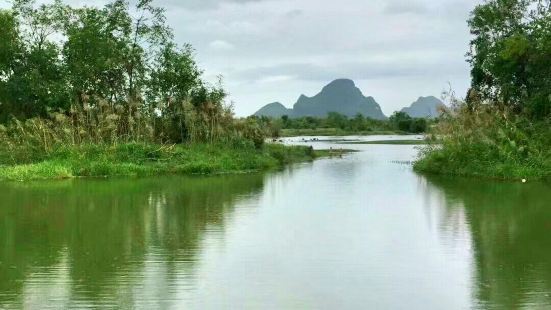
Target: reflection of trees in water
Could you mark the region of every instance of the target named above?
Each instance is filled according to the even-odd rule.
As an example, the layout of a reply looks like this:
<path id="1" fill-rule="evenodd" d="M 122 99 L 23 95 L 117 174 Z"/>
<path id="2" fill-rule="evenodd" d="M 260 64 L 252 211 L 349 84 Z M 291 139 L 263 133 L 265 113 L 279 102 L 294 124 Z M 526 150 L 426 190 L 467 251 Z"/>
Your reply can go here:
<path id="1" fill-rule="evenodd" d="M 460 248 L 470 247 L 471 240 L 465 213 L 462 202 L 447 196 L 443 191 L 437 190 L 425 176 L 417 175 L 417 181 L 421 194 L 425 208 L 427 220 L 433 228 L 438 229 L 439 233 L 444 236 L 448 245 L 458 246 Z"/>
<path id="2" fill-rule="evenodd" d="M 491 182 L 471 180 L 456 180 L 447 178 L 431 177 L 428 182 L 444 192 L 445 197 L 446 211 L 451 213 L 464 212 L 473 241 L 476 270 L 476 296 L 481 307 L 509 309 L 532 307 L 551 306 L 551 186 L 544 184 L 524 184 Z"/>
<path id="3" fill-rule="evenodd" d="M 263 186 L 263 176 L 258 175 L 198 178 L 175 178 L 108 180 L 91 180 L 27 186 L 14 184 L 1 186 L 0 217 L 0 304 L 21 302 L 23 285 L 33 272 L 58 266 L 67 268 L 71 285 L 71 299 L 100 300 L 111 299 L 133 305 L 132 296 L 117 296 L 136 293 L 133 284 L 140 284 L 141 279 L 127 277 L 129 273 L 138 273 L 142 271 L 146 260 L 156 261 L 156 257 L 162 256 L 163 281 L 171 283 L 175 275 L 182 274 L 182 262 L 192 266 L 198 252 L 202 235 L 208 225 L 214 225 L 219 229 L 223 228 L 225 217 L 230 213 L 241 196 L 259 192 Z M 123 282 L 128 288 L 118 287 Z"/>

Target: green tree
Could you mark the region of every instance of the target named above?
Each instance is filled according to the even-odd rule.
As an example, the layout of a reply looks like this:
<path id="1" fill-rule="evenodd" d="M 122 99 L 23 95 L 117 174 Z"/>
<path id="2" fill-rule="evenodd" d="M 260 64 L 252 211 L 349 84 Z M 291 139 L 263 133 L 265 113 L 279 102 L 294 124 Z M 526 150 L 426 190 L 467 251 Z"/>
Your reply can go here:
<path id="1" fill-rule="evenodd" d="M 16 64 L 16 60 L 21 52 L 22 45 L 21 45 L 18 27 L 16 19 L 12 11 L 6 10 L 0 10 L 0 30 L 0 112 L 0 121 L 5 120 L 9 112 L 8 109 L 8 105 L 11 100 L 7 81 L 9 81 L 12 77 L 14 72 L 14 68 Z"/>
<path id="2" fill-rule="evenodd" d="M 122 34 L 130 32 L 129 17 L 122 13 L 125 9 L 113 5 L 102 9 L 86 7 L 75 11 L 75 17 L 67 27 L 67 40 L 64 45 L 63 52 L 72 87 L 72 92 L 81 105 L 86 97 L 95 96 L 106 99 L 113 103 L 125 100 L 125 87 L 127 80 L 125 73 L 125 52 L 129 47 Z"/>
<path id="3" fill-rule="evenodd" d="M 368 125 L 365 117 L 360 113 L 358 113 L 351 121 L 350 119 L 352 129 L 358 131 L 364 131 L 368 129 Z"/>
<path id="4" fill-rule="evenodd" d="M 427 120 L 423 118 L 416 118 L 412 120 L 410 124 L 409 132 L 414 133 L 423 133 L 427 131 Z"/>
<path id="5" fill-rule="evenodd" d="M 390 123 L 397 129 L 401 131 L 408 132 L 409 132 L 411 127 L 412 119 L 407 113 L 403 112 L 395 112 L 389 119 Z"/>
<path id="6" fill-rule="evenodd" d="M 67 96 L 67 82 L 63 64 L 58 46 L 51 38 L 62 26 L 64 8 L 58 0 L 50 5 L 42 5 L 37 8 L 33 7 L 35 1 L 25 0 L 16 0 L 11 11 L 5 11 L 1 14 L 0 21 L 2 25 L 0 61 L 0 69 L 2 78 L 0 82 L 0 98 L 2 105 L 0 111 L 0 120 L 5 121 L 11 116 L 23 118 L 40 115 L 45 116 L 49 109 L 62 108 L 67 108 L 69 100 Z"/>
<path id="7" fill-rule="evenodd" d="M 344 115 L 340 114 L 336 112 L 329 112 L 327 116 L 327 122 L 330 127 L 343 129 L 347 127 L 348 122 L 348 118 Z"/>
<path id="8" fill-rule="evenodd" d="M 1 28 L 0 34 L 0 80 L 8 79 L 12 74 L 14 64 L 17 54 L 21 52 L 21 45 L 18 27 L 16 19 L 12 11 L 8 10 L 0 10 L 0 30 Z"/>
<path id="9" fill-rule="evenodd" d="M 67 82 L 63 65 L 59 58 L 59 51 L 55 45 L 50 43 L 45 43 L 40 47 L 36 46 L 25 52 L 22 58 L 13 67 L 13 73 L 10 78 L 6 81 L 6 107 L 2 111 L 19 118 L 24 118 L 36 116 L 46 116 L 49 109 L 64 109 L 68 108 L 70 102 L 67 91 Z"/>
<path id="10" fill-rule="evenodd" d="M 75 130 L 75 141 L 81 141 L 80 132 L 88 131 L 87 140 L 99 141 L 100 136 L 110 141 L 140 139 L 146 132 L 162 141 L 180 142 L 187 140 L 213 141 L 233 130 L 231 106 L 227 106 L 224 102 L 226 95 L 221 83 L 215 86 L 204 83 L 193 56 L 193 51 L 190 45 L 179 46 L 174 43 L 172 30 L 167 26 L 164 9 L 155 7 L 152 0 L 139 0 L 131 2 L 124 0 L 112 0 L 102 7 L 87 6 L 76 8 L 65 5 L 61 0 L 39 5 L 33 0 L 14 0 L 12 10 L 0 10 L 0 122 L 6 122 L 12 116 L 22 120 L 38 116 L 45 119 L 61 111 L 61 119 L 68 119 Z M 94 131 L 94 124 L 104 124 L 105 130 Z"/>
<path id="11" fill-rule="evenodd" d="M 471 42 L 471 50 L 468 55 L 472 68 L 472 88 L 476 95 L 469 97 L 489 101 L 499 105 L 504 105 L 518 112 L 525 112 L 533 117 L 540 118 L 551 114 L 551 5 L 549 0 L 487 0 L 484 4 L 478 5 L 472 13 L 469 23 L 474 38 Z"/>

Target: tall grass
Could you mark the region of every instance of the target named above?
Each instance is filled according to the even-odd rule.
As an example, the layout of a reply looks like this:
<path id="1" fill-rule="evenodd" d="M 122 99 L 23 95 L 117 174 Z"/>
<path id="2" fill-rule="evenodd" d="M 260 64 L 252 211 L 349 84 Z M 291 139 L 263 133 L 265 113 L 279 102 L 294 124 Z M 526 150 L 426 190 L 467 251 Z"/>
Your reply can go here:
<path id="1" fill-rule="evenodd" d="M 496 105 L 480 104 L 473 104 L 469 105 L 456 101 L 453 108 L 445 114 L 442 120 L 434 127 L 432 132 L 434 139 L 438 140 L 439 145 L 429 145 L 422 150 L 420 157 L 413 166 L 417 171 L 433 173 L 467 176 L 476 176 L 505 179 L 538 179 L 551 177 L 551 123 L 550 119 L 539 121 L 533 121 L 520 114 L 516 114 Z"/>
<path id="2" fill-rule="evenodd" d="M 317 155 L 308 147 L 294 147 L 272 144 L 265 145 L 260 148 L 255 147 L 253 141 L 245 140 L 237 144 L 217 143 L 192 143 L 173 145 L 167 145 L 136 143 L 122 144 L 110 146 L 93 144 L 58 148 L 42 159 L 28 163 L 24 163 L 0 166 L 0 180 L 9 180 L 20 181 L 50 179 L 60 179 L 80 177 L 133 176 L 143 176 L 161 174 L 217 174 L 256 171 L 276 168 L 288 163 L 311 160 Z"/>
<path id="3" fill-rule="evenodd" d="M 179 103 L 179 109 L 170 113 L 161 114 L 157 111 L 151 111 L 139 101 L 134 101 L 120 105 L 113 105 L 104 100 L 87 98 L 83 105 L 75 105 L 68 111 L 54 111 L 49 113 L 48 117 L 38 117 L 22 121 L 14 118 L 6 124 L 0 124 L 0 165 L 27 164 L 47 159 L 60 150 L 71 148 L 79 149 L 83 146 L 97 145 L 106 148 L 124 144 L 142 144 L 169 145 L 177 143 L 223 143 L 229 145 L 238 145 L 251 140 L 257 148 L 262 147 L 266 136 L 265 131 L 255 119 L 235 119 L 230 107 L 220 102 L 206 102 L 194 105 L 190 102 Z"/>
<path id="4" fill-rule="evenodd" d="M 79 108 L 74 107 L 69 111 L 53 111 L 46 117 L 29 119 L 22 121 L 14 118 L 8 123 L 0 126 L 0 179 L 9 180 L 54 179 L 87 176 L 117 176 L 150 175 L 160 173 L 221 173 L 267 169 L 289 162 L 312 159 L 315 155 L 308 148 L 265 145 L 266 131 L 255 118 L 239 119 L 234 118 L 231 109 L 220 101 L 199 103 L 183 102 L 171 108 L 169 113 L 150 111 L 141 102 L 132 102 L 121 105 L 112 105 L 99 99 L 89 100 Z"/>

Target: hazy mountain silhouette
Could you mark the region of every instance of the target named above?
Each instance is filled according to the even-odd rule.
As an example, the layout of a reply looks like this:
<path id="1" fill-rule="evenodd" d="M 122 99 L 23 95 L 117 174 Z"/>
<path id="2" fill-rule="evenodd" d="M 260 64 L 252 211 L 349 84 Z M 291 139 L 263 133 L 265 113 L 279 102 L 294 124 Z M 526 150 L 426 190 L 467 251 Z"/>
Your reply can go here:
<path id="1" fill-rule="evenodd" d="M 253 115 L 260 116 L 266 116 L 276 118 L 278 118 L 284 115 L 286 115 L 291 116 L 293 113 L 292 109 L 288 109 L 282 104 L 278 102 L 274 102 L 267 105 L 262 108 Z"/>
<path id="2" fill-rule="evenodd" d="M 292 109 L 288 109 L 279 103 L 272 103 L 259 110 L 255 115 L 260 116 L 280 117 L 285 114 L 291 117 L 302 117 L 306 116 L 321 117 L 326 117 L 329 112 L 336 112 L 351 117 L 360 114 L 375 119 L 386 119 L 378 103 L 371 97 L 365 97 L 352 80 L 346 79 L 338 79 L 325 86 L 320 93 L 312 97 L 301 95 Z"/>
<path id="3" fill-rule="evenodd" d="M 443 102 L 439 99 L 433 96 L 429 96 L 427 97 L 421 97 L 416 101 L 410 105 L 410 107 L 403 108 L 401 111 L 407 114 L 412 117 L 419 118 L 435 118 L 440 116 L 442 109 L 446 107 Z"/>

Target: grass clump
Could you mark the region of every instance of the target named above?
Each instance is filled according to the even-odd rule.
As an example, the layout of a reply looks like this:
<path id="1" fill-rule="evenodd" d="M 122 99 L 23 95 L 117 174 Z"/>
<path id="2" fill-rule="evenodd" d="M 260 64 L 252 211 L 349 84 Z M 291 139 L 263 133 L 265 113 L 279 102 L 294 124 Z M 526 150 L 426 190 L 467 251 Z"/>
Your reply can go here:
<path id="1" fill-rule="evenodd" d="M 430 144 L 423 149 L 419 158 L 414 164 L 414 168 L 419 172 L 504 179 L 545 179 L 551 177 L 551 121 L 547 120 L 533 121 L 521 115 L 507 112 L 488 105 L 480 105 L 476 107 L 471 107 L 461 104 L 450 114 L 446 115 L 434 130 L 433 134 L 439 144 Z"/>
<path id="2" fill-rule="evenodd" d="M 58 179 L 63 179 L 72 178 L 73 176 L 71 169 L 62 163 L 49 161 L 33 164 L 27 164 L 12 166 L 4 166 L 0 167 L 0 179 L 7 180 L 14 180 L 21 181 L 33 179 L 35 180 Z"/>
<path id="3" fill-rule="evenodd" d="M 144 176 L 160 174 L 214 174 L 246 172 L 276 168 L 289 163 L 311 160 L 318 154 L 309 147 L 297 146 L 292 147 L 274 144 L 267 144 L 257 149 L 251 141 L 238 146 L 219 143 L 210 144 L 202 143 L 194 143 L 169 146 L 165 145 L 133 143 L 112 146 L 102 145 L 84 145 L 59 148 L 49 154 L 44 155 L 45 159 L 30 163 L 20 163 L 0 166 L 0 180 L 23 181 L 31 180 L 62 179 L 78 177 L 137 176 Z"/>

